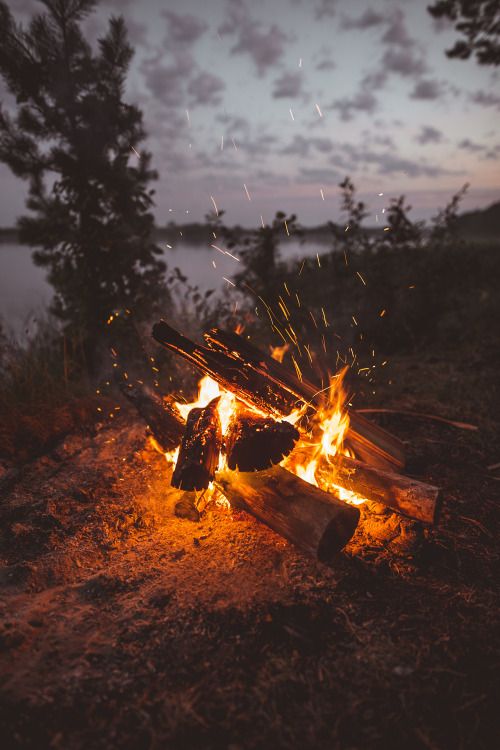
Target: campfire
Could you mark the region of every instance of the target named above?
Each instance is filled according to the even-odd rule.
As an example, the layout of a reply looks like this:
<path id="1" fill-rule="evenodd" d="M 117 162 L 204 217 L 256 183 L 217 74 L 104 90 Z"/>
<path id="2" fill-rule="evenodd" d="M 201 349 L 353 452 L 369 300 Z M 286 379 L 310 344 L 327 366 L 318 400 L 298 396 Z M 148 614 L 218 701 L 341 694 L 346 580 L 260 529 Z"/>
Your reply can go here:
<path id="1" fill-rule="evenodd" d="M 322 561 L 327 561 L 348 543 L 354 533 L 360 518 L 358 505 L 367 501 L 381 503 L 394 511 L 429 524 L 435 523 L 441 498 L 439 489 L 400 474 L 405 464 L 404 446 L 396 437 L 370 422 L 347 405 L 342 372 L 333 377 L 328 389 L 319 391 L 311 384 L 292 373 L 277 359 L 259 350 L 238 334 L 215 329 L 204 335 L 208 346 L 198 345 L 162 321 L 153 327 L 153 338 L 194 365 L 203 373 L 198 401 L 191 404 L 181 404 L 168 395 L 164 399 L 129 384 L 123 384 L 122 390 L 146 422 L 156 445 L 175 466 L 171 482 L 173 487 L 192 493 L 201 511 L 213 497 L 224 497 L 233 507 L 245 510 L 285 538 Z"/>

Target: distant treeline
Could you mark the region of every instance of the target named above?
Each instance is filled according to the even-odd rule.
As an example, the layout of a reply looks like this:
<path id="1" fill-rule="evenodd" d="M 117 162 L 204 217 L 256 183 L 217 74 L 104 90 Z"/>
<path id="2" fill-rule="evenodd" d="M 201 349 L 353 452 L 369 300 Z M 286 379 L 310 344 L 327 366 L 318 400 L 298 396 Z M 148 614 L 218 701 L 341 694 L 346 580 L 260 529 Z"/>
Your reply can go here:
<path id="1" fill-rule="evenodd" d="M 464 238 L 483 239 L 500 239 L 500 201 L 483 210 L 478 210 L 464 213 L 457 218 L 456 227 L 457 235 Z M 212 226 L 208 223 L 199 223 L 177 224 L 171 221 L 164 227 L 156 227 L 153 236 L 154 240 L 169 243 L 182 239 L 191 244 L 212 244 L 214 239 Z M 332 222 L 314 227 L 302 227 L 301 233 L 305 242 L 313 242 L 324 244 L 332 243 L 333 235 L 332 226 L 342 228 Z M 15 227 L 0 228 L 0 243 L 18 243 L 18 233 Z M 252 235 L 255 230 L 237 225 L 231 228 L 231 232 L 243 239 Z M 363 228 L 366 235 L 374 238 L 382 234 L 383 228 L 382 223 L 379 227 Z M 286 229 L 283 225 L 282 235 L 286 237 Z"/>

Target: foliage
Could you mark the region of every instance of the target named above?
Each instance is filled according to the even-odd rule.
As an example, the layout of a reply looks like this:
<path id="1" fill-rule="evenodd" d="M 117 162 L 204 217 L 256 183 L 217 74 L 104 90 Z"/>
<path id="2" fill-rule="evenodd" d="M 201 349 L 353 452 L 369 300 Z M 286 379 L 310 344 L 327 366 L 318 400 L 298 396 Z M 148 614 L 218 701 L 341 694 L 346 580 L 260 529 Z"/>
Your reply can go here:
<path id="1" fill-rule="evenodd" d="M 15 117 L 0 109 L 0 157 L 19 178 L 29 181 L 28 208 L 34 215 L 19 220 L 20 240 L 40 249 L 34 253 L 35 263 L 48 270 L 48 279 L 56 291 L 51 311 L 64 322 L 66 333 L 83 337 L 87 358 L 95 359 L 96 343 L 105 332 L 110 313 L 132 310 L 136 320 L 145 319 L 166 296 L 162 275 L 166 265 L 157 258 L 162 252 L 151 240 L 153 193 L 147 184 L 158 175 L 150 168 L 150 154 L 144 151 L 138 157 L 133 154 L 145 136 L 140 109 L 123 102 L 125 78 L 134 51 L 128 43 L 123 19 L 111 17 L 106 35 L 99 39 L 99 52 L 94 54 L 81 29 L 81 23 L 94 8 L 97 0 L 42 0 L 46 11 L 33 17 L 27 31 L 16 25 L 5 2 L 0 1 L 0 72 L 17 103 Z M 128 164 L 132 157 L 137 165 Z"/>
<path id="2" fill-rule="evenodd" d="M 92 393 L 86 371 L 85 359 L 79 342 L 72 341 L 59 331 L 53 320 L 48 319 L 38 322 L 35 335 L 30 337 L 22 344 L 12 339 L 0 328 L 0 457 L 19 460 L 42 449 L 46 444 L 87 421 L 94 419 L 97 414 L 97 400 Z"/>
<path id="3" fill-rule="evenodd" d="M 455 29 L 462 34 L 464 38 L 457 40 L 454 46 L 446 51 L 447 57 L 467 60 L 474 53 L 480 64 L 496 66 L 500 64 L 500 8 L 498 0 L 436 0 L 432 6 L 428 6 L 427 10 L 435 18 L 447 18 L 455 23 Z"/>
<path id="4" fill-rule="evenodd" d="M 341 190 L 341 211 L 345 214 L 346 227 L 341 227 L 329 221 L 329 226 L 333 234 L 335 245 L 341 250 L 346 251 L 351 250 L 357 252 L 361 250 L 367 246 L 368 240 L 367 236 L 362 227 L 362 223 L 369 214 L 363 201 L 355 201 L 356 188 L 350 179 L 347 175 L 343 182 L 338 185 Z"/>

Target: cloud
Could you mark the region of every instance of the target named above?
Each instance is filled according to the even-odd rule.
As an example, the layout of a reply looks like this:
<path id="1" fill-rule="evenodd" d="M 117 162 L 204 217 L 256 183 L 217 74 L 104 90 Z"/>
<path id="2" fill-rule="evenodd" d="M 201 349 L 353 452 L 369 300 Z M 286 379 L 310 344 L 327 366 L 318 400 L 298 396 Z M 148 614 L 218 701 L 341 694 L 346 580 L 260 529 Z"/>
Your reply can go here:
<path id="1" fill-rule="evenodd" d="M 442 86 L 438 81 L 430 79 L 422 79 L 417 81 L 413 90 L 410 94 L 410 99 L 431 100 L 439 98 L 442 92 Z"/>
<path id="2" fill-rule="evenodd" d="M 500 97 L 490 93 L 487 93 L 481 90 L 480 90 L 470 95 L 470 100 L 474 103 L 478 104 L 481 106 L 493 106 L 500 110 Z"/>
<path id="3" fill-rule="evenodd" d="M 316 6 L 315 11 L 315 16 L 317 19 L 321 19 L 335 16 L 336 9 L 335 7 L 337 4 L 338 0 L 320 0 L 320 4 Z"/>
<path id="4" fill-rule="evenodd" d="M 431 126 L 422 126 L 420 133 L 416 136 L 414 140 L 423 145 L 430 143 L 439 143 L 443 141 L 443 133 L 435 128 Z"/>
<path id="5" fill-rule="evenodd" d="M 187 89 L 192 98 L 191 105 L 202 104 L 219 104 L 222 98 L 217 94 L 225 89 L 225 84 L 220 78 L 209 73 L 204 72 L 196 76 L 189 84 Z"/>
<path id="6" fill-rule="evenodd" d="M 308 157 L 312 147 L 321 153 L 327 153 L 332 151 L 333 147 L 332 141 L 328 138 L 306 138 L 300 135 L 296 135 L 291 142 L 280 151 L 280 154 L 285 155 L 295 155 L 303 158 Z"/>
<path id="7" fill-rule="evenodd" d="M 337 153 L 330 158 L 330 163 L 348 170 L 371 165 L 376 166 L 376 173 L 382 175 L 391 175 L 399 173 L 403 173 L 413 178 L 424 176 L 433 178 L 444 175 L 459 175 L 465 172 L 445 169 L 434 164 L 430 165 L 425 161 L 413 161 L 397 154 L 394 148 L 380 152 L 367 148 L 363 145 L 359 146 L 349 143 L 344 143 L 337 146 Z"/>
<path id="8" fill-rule="evenodd" d="M 458 148 L 465 150 L 471 153 L 475 153 L 487 150 L 486 149 L 486 146 L 479 144 L 475 143 L 468 138 L 466 138 L 458 143 Z"/>
<path id="9" fill-rule="evenodd" d="M 484 155 L 484 160 L 496 160 L 500 159 L 500 144 L 499 144 L 488 150 Z"/>
<path id="10" fill-rule="evenodd" d="M 273 98 L 297 98 L 302 92 L 303 76 L 299 73 L 284 72 L 281 77 L 275 80 L 274 85 L 275 87 L 272 93 Z"/>
<path id="11" fill-rule="evenodd" d="M 281 28 L 274 24 L 266 31 L 262 31 L 262 24 L 252 19 L 243 5 L 229 5 L 228 19 L 218 28 L 219 35 L 237 35 L 238 40 L 231 50 L 231 54 L 241 54 L 248 53 L 256 65 L 259 76 L 263 75 L 267 68 L 273 66 L 285 52 L 285 43 L 291 40 L 291 36 L 287 35 Z"/>
<path id="12" fill-rule="evenodd" d="M 344 121 L 350 121 L 353 117 L 353 111 L 360 111 L 372 114 L 376 109 L 378 105 L 377 99 L 371 92 L 365 91 L 360 91 L 351 98 L 347 97 L 334 101 L 334 103 L 329 108 L 338 110 L 340 113 L 340 118 Z"/>
<path id="13" fill-rule="evenodd" d="M 179 44 L 191 44 L 199 39 L 200 37 L 209 26 L 206 22 L 190 14 L 181 15 L 169 10 L 164 10 L 160 14 L 168 20 L 168 36 L 166 40 L 167 45 L 172 42 Z"/>
<path id="14" fill-rule="evenodd" d="M 183 104 L 184 94 L 183 84 L 196 67 L 195 59 L 188 52 L 177 50 L 173 55 L 173 64 L 169 65 L 162 64 L 163 55 L 158 54 L 144 61 L 139 68 L 144 77 L 146 87 L 154 97 L 160 99 L 162 104 L 173 106 Z"/>
<path id="15" fill-rule="evenodd" d="M 405 48 L 399 51 L 391 49 L 387 50 L 382 59 L 382 65 L 384 70 L 406 77 L 420 76 L 427 71 L 427 66 L 423 59 L 416 56 L 414 52 L 411 48 Z"/>
<path id="16" fill-rule="evenodd" d="M 369 8 L 368 7 L 362 15 L 357 18 L 352 18 L 347 16 L 343 16 L 340 25 L 342 29 L 348 30 L 357 29 L 362 30 L 379 25 L 385 22 L 386 18 L 385 16 Z"/>
<path id="17" fill-rule="evenodd" d="M 299 168 L 298 175 L 296 180 L 298 183 L 313 184 L 333 185 L 337 186 L 342 176 L 337 170 L 320 168 Z"/>
<path id="18" fill-rule="evenodd" d="M 336 68 L 336 65 L 332 60 L 328 59 L 322 59 L 316 66 L 316 70 L 321 71 L 328 70 L 332 70 Z"/>
<path id="19" fill-rule="evenodd" d="M 410 46 L 414 45 L 414 41 L 408 34 L 405 23 L 404 14 L 400 8 L 396 8 L 390 16 L 388 29 L 382 37 L 381 41 L 386 44 L 393 45 L 398 45 L 406 48 Z"/>

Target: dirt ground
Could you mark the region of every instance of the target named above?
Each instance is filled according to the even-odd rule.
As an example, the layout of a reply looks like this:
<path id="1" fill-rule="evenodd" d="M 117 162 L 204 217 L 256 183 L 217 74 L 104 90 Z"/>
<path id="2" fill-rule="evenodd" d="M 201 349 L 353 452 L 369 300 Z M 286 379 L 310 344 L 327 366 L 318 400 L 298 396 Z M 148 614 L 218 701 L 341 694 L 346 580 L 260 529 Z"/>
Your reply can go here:
<path id="1" fill-rule="evenodd" d="M 244 513 L 210 509 L 197 522 L 175 517 L 173 509 L 181 494 L 169 488 L 169 467 L 146 439 L 144 426 L 125 404 L 115 417 L 69 436 L 33 462 L 2 468 L 0 518 L 0 734 L 2 749 L 177 748 L 231 750 L 262 748 L 489 750 L 498 747 L 500 640 L 498 518 L 499 472 L 474 432 L 443 423 L 396 414 L 382 414 L 383 425 L 408 443 L 408 474 L 444 489 L 443 513 L 433 529 L 395 514 L 364 509 L 356 535 L 330 565 L 319 564 Z"/>

